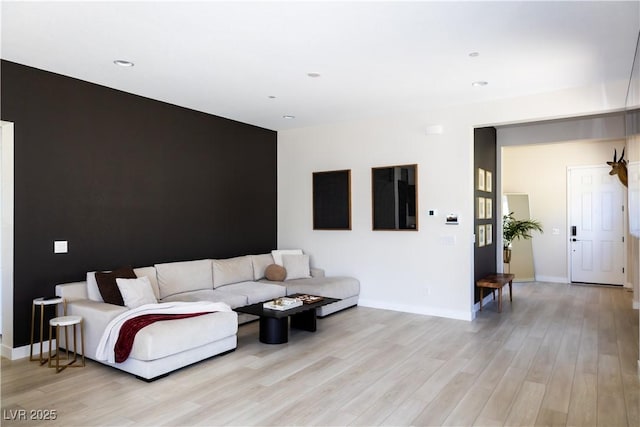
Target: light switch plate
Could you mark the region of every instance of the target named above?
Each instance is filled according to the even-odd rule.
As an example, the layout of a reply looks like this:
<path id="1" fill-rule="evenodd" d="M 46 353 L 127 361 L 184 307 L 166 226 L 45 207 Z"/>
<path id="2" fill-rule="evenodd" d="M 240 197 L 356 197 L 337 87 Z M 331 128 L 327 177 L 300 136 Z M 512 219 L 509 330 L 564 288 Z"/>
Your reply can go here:
<path id="1" fill-rule="evenodd" d="M 58 254 L 59 253 L 67 253 L 68 251 L 68 241 L 54 241 L 54 253 Z"/>

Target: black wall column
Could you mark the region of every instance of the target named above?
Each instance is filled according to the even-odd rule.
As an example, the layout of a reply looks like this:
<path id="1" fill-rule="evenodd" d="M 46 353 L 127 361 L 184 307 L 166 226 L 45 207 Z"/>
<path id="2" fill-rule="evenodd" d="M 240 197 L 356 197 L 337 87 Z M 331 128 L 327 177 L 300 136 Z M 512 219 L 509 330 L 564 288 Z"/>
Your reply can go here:
<path id="1" fill-rule="evenodd" d="M 496 259 L 497 247 L 500 243 L 497 234 L 497 203 L 501 203 L 499 191 L 496 187 L 496 129 L 492 127 L 474 129 L 474 202 L 475 210 L 474 227 L 476 238 L 474 253 L 474 301 L 479 302 L 479 292 L 475 285 L 475 281 L 484 276 L 497 272 Z M 480 247 L 479 238 L 479 228 L 483 227 L 487 231 L 490 224 L 491 236 L 485 235 L 485 245 Z M 479 172 L 481 168 L 485 173 L 484 190 L 479 190 Z M 479 200 L 485 202 L 485 208 L 484 219 L 479 218 Z M 491 206 L 491 214 L 486 210 L 489 205 Z M 490 176 L 491 183 L 486 180 Z M 486 199 L 491 200 L 487 204 Z M 490 240 L 491 244 L 486 243 Z"/>

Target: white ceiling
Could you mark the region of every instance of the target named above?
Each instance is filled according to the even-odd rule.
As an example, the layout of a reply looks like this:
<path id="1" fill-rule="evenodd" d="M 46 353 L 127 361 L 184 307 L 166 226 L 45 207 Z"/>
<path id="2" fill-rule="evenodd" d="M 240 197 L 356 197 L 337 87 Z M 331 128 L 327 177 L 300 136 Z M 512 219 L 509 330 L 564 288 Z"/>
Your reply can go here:
<path id="1" fill-rule="evenodd" d="M 416 111 L 442 105 L 458 105 L 544 92 L 629 78 L 640 25 L 640 2 L 454 2 L 151 2 L 2 2 L 1 58 L 185 107 L 276 130 Z M 112 64 L 116 58 L 135 62 L 135 67 L 123 68 Z M 483 87 L 473 87 L 471 83 L 482 79 L 489 84 Z M 320 72 L 321 77 L 309 78 L 309 72 Z M 283 119 L 283 115 L 293 115 L 296 119 Z"/>

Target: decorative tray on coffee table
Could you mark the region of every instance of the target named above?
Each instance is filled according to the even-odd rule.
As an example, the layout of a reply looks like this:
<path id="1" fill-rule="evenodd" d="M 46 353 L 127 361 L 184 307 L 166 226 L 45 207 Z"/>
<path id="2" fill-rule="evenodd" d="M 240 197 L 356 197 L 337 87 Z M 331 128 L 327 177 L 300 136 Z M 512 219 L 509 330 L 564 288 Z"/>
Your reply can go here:
<path id="1" fill-rule="evenodd" d="M 325 297 L 306 294 L 298 294 L 288 297 L 282 297 L 269 301 L 263 303 L 263 308 L 281 311 L 289 310 L 290 309 L 301 306 L 304 304 L 306 305 L 316 303 L 324 300 Z"/>
<path id="2" fill-rule="evenodd" d="M 324 298 L 325 297 L 306 294 L 302 294 L 300 295 L 296 295 L 296 298 L 300 300 L 305 304 L 310 304 L 318 302 L 324 300 Z"/>
<path id="3" fill-rule="evenodd" d="M 284 297 L 280 297 L 282 298 L 277 298 L 271 301 L 264 302 L 262 307 L 270 309 L 282 311 L 290 309 L 301 306 L 303 303 L 300 299 L 296 298 Z"/>

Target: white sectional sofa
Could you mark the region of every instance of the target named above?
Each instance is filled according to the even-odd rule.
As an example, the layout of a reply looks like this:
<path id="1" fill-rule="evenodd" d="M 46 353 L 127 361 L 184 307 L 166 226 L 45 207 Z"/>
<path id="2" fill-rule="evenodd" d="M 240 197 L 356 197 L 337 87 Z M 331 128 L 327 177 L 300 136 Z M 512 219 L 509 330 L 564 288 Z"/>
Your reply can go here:
<path id="1" fill-rule="evenodd" d="M 340 301 L 317 309 L 317 315 L 321 317 L 358 304 L 359 283 L 356 279 L 348 277 L 325 277 L 322 270 L 309 268 L 308 277 L 276 282 L 265 279 L 265 269 L 276 261 L 271 254 L 243 256 L 227 259 L 211 259 L 166 263 L 134 269 L 136 277 L 147 276 L 158 303 L 181 301 L 202 301 L 223 302 L 234 308 L 296 293 L 305 293 L 341 299 Z M 153 379 L 185 366 L 219 354 L 234 350 L 237 344 L 237 326 L 256 317 L 231 311 L 213 313 L 191 318 L 157 322 L 143 328 L 136 335 L 129 358 L 121 363 L 100 362 L 133 374 L 145 380 Z M 85 324 L 85 357 L 96 360 L 96 350 L 101 336 L 112 319 L 129 310 L 128 307 L 105 303 L 97 286 L 94 272 L 89 272 L 86 281 L 56 285 L 56 295 L 67 299 L 67 315 L 81 315 Z"/>

